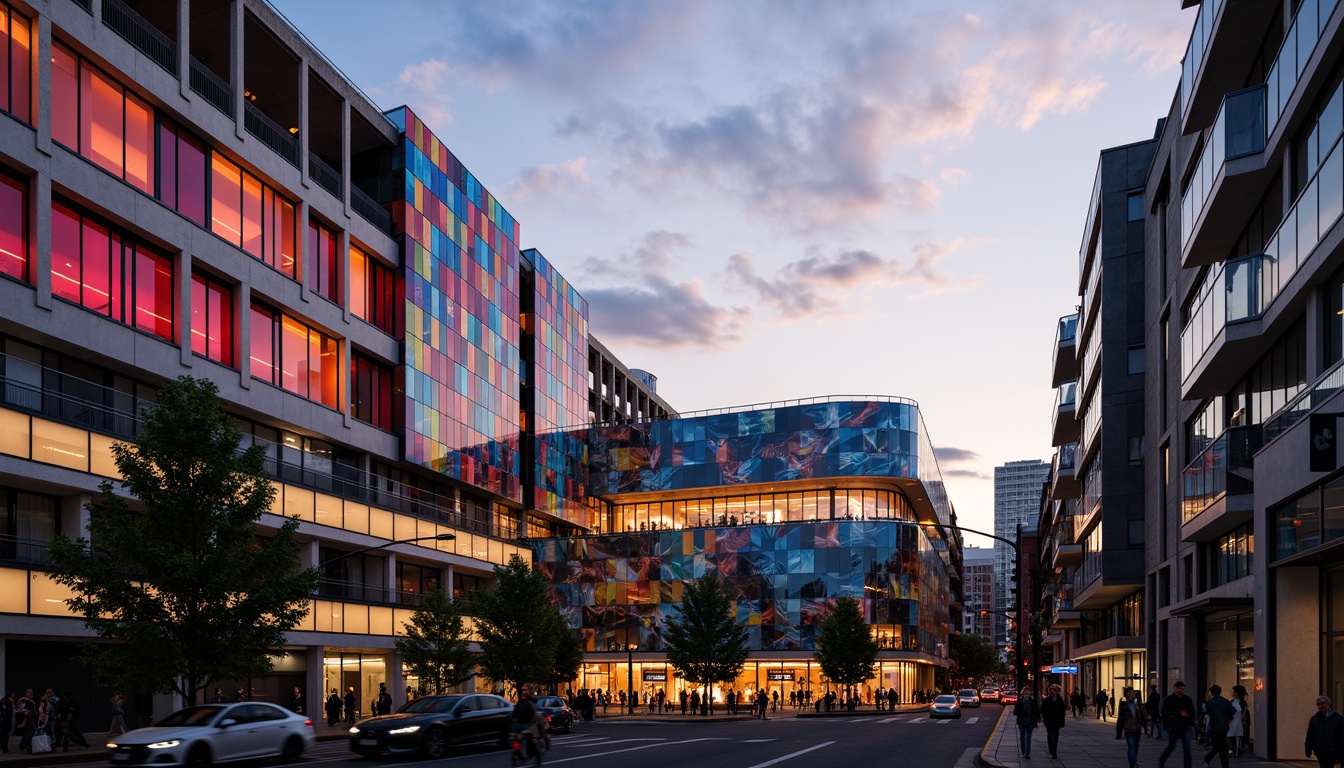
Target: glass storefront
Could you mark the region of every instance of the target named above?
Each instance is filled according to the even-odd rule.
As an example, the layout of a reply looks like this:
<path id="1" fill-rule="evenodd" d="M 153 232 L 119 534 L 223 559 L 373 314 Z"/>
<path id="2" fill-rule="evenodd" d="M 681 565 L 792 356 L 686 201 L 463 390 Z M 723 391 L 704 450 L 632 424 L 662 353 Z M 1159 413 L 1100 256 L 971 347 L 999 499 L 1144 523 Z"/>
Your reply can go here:
<path id="1" fill-rule="evenodd" d="M 1205 687 L 1216 683 L 1222 687 L 1224 697 L 1230 698 L 1234 686 L 1241 685 L 1249 692 L 1255 689 L 1253 614 L 1248 610 L 1240 613 L 1223 613 L 1210 615 L 1203 620 L 1204 630 Z M 1255 723 L 1254 697 L 1248 695 L 1246 703 L 1250 708 L 1251 723 Z M 1249 739 L 1253 734 L 1253 728 L 1246 734 Z"/>
<path id="2" fill-rule="evenodd" d="M 338 690 L 343 698 L 347 690 L 353 690 L 356 703 L 356 718 L 368 716 L 371 711 L 371 704 L 379 689 L 379 683 L 387 682 L 387 653 L 364 653 L 357 651 L 344 651 L 328 649 L 324 655 L 323 688 L 328 696 L 333 688 Z"/>

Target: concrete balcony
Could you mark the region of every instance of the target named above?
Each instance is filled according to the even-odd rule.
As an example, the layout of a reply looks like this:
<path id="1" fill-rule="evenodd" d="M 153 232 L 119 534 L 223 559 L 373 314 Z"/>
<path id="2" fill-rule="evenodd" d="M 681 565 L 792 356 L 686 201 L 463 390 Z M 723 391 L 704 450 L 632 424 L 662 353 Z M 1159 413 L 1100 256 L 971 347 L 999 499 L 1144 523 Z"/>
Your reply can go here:
<path id="1" fill-rule="evenodd" d="M 1071 442 L 1059 446 L 1054 457 L 1051 490 L 1051 497 L 1056 500 L 1075 499 L 1080 498 L 1082 493 L 1082 484 L 1077 465 L 1080 457 L 1077 442 Z"/>
<path id="2" fill-rule="evenodd" d="M 1280 5 L 1274 0 L 1202 0 L 1182 62 L 1181 92 L 1182 112 L 1182 133 L 1189 134 L 1207 127 L 1213 121 L 1224 94 L 1243 85 L 1246 69 L 1246 52 L 1257 49 L 1261 42 L 1260 34 L 1268 25 Z M 1196 4 L 1191 0 L 1187 0 L 1186 6 Z"/>
<path id="3" fill-rule="evenodd" d="M 1230 428 L 1204 448 L 1181 473 L 1182 489 L 1182 539 L 1186 541 L 1208 541 L 1248 520 L 1253 510 L 1253 456 L 1263 445 L 1263 430 L 1261 424 Z"/>
<path id="4" fill-rule="evenodd" d="M 1081 565 L 1083 561 L 1083 546 L 1080 544 L 1061 544 L 1057 548 L 1055 552 L 1052 564 L 1053 568 L 1074 567 Z"/>
<path id="5" fill-rule="evenodd" d="M 1056 407 L 1052 427 L 1052 444 L 1056 446 L 1077 442 L 1081 431 L 1081 425 L 1077 417 L 1077 381 L 1071 381 L 1057 388 Z"/>
<path id="6" fill-rule="evenodd" d="M 1058 387 L 1069 381 L 1078 379 L 1079 365 L 1077 354 L 1077 342 L 1079 314 L 1075 313 L 1061 318 L 1058 322 L 1052 370 L 1052 386 Z"/>

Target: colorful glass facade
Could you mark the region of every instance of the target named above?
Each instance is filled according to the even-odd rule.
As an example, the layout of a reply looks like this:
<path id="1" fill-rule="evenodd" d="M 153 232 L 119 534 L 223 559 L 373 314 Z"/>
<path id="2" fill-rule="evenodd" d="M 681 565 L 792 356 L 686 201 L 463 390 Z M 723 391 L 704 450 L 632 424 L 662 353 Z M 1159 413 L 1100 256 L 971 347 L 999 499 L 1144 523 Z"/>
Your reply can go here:
<path id="1" fill-rule="evenodd" d="M 524 365 L 523 400 L 531 460 L 525 490 L 530 508 L 548 511 L 571 518 L 582 513 L 588 454 L 584 435 L 573 432 L 586 423 L 588 411 L 588 303 L 539 251 L 531 249 L 522 252 L 523 351 Z"/>
<path id="2" fill-rule="evenodd" d="M 521 502 L 519 439 L 520 329 L 518 223 L 407 107 L 386 113 L 404 135 L 393 161 L 394 172 L 404 173 L 404 193 L 392 203 L 393 217 L 403 237 L 406 311 L 404 351 L 406 405 L 404 450 L 406 459 L 515 502 Z"/>
<path id="3" fill-rule="evenodd" d="M 533 545 L 535 563 L 553 586 L 555 600 L 571 627 L 581 630 L 585 651 L 618 650 L 633 642 L 642 650 L 663 650 L 662 629 L 666 620 L 677 617 L 685 583 L 711 573 L 721 579 L 735 604 L 739 624 L 745 627 L 752 651 L 813 650 L 820 623 L 840 596 L 856 598 L 882 649 L 942 655 L 948 619 L 949 585 L 943 560 L 918 524 L 896 521 L 842 521 L 602 535 L 540 541 Z"/>

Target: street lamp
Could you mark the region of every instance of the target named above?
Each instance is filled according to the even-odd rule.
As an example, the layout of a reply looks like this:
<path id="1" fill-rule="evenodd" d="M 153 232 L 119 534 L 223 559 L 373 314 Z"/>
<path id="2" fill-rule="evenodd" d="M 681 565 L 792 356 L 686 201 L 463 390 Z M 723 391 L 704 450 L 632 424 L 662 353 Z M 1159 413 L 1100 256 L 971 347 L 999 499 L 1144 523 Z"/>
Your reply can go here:
<path id="1" fill-rule="evenodd" d="M 631 643 L 627 645 L 628 662 L 627 671 L 628 675 L 627 680 L 627 691 L 628 714 L 632 715 L 635 714 L 635 692 L 633 686 L 633 651 L 637 648 L 636 644 Z"/>
<path id="2" fill-rule="evenodd" d="M 414 537 L 405 539 L 389 541 L 378 545 L 367 547 L 344 553 L 318 564 L 320 568 L 352 556 L 400 544 L 429 540 L 446 541 L 453 540 L 457 537 L 452 533 L 441 533 L 433 535 Z"/>

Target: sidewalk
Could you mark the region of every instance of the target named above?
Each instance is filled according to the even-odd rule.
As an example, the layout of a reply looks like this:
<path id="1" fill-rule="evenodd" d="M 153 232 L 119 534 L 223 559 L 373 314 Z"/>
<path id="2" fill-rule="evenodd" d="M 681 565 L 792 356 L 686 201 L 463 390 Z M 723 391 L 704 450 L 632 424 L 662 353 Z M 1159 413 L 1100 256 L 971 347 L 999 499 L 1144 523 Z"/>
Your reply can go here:
<path id="1" fill-rule="evenodd" d="M 1115 720 L 1100 721 L 1093 715 L 1077 718 L 1070 716 L 1060 733 L 1057 761 L 1049 757 L 1045 727 L 1039 726 L 1033 730 L 1031 759 L 1022 759 L 1019 748 L 1019 733 L 1010 707 L 1004 710 L 993 734 L 980 753 L 976 763 L 983 768 L 1128 768 L 1126 742 L 1115 738 Z M 1315 761 L 1273 762 L 1254 755 L 1230 757 L 1230 768 L 1278 768 L 1316 766 Z M 1158 768 L 1158 758 L 1167 745 L 1166 739 L 1144 737 L 1139 744 L 1138 765 L 1142 768 Z M 1206 749 L 1196 742 L 1192 750 L 1192 768 L 1202 768 L 1202 760 Z M 1166 762 L 1167 768 L 1183 768 L 1182 752 L 1179 745 Z"/>

